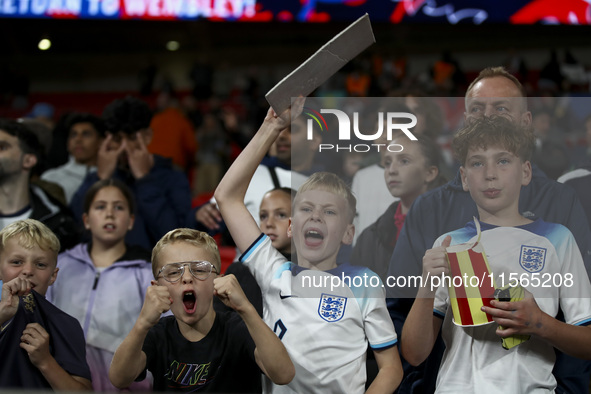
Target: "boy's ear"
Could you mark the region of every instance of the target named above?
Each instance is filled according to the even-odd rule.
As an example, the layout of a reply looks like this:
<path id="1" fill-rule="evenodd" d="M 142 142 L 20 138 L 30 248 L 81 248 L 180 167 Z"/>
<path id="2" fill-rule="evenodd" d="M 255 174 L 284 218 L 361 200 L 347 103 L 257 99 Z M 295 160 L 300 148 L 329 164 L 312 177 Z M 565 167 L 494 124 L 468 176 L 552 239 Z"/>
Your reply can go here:
<path id="1" fill-rule="evenodd" d="M 289 221 L 289 223 L 287 231 L 287 234 L 288 238 L 292 238 L 292 219 L 290 216 Z"/>
<path id="2" fill-rule="evenodd" d="M 461 166 L 460 169 L 461 178 L 463 189 L 464 191 L 468 192 L 469 190 L 469 189 L 466 178 L 465 170 L 463 166 Z"/>
<path id="3" fill-rule="evenodd" d="M 341 242 L 346 245 L 350 245 L 352 244 L 355 232 L 355 228 L 353 224 L 348 224 L 344 234 Z"/>
<path id="4" fill-rule="evenodd" d="M 532 169 L 530 161 L 525 161 L 522 165 L 522 169 L 523 173 L 522 178 L 522 186 L 525 186 L 529 184 L 532 178 Z"/>
<path id="5" fill-rule="evenodd" d="M 132 230 L 134 225 L 135 220 L 135 216 L 134 215 L 130 215 L 130 221 L 128 227 L 128 231 Z"/>
<path id="6" fill-rule="evenodd" d="M 49 282 L 49 286 L 53 285 L 53 284 L 57 278 L 57 273 L 58 275 L 59 268 L 56 267 L 51 277 Z"/>

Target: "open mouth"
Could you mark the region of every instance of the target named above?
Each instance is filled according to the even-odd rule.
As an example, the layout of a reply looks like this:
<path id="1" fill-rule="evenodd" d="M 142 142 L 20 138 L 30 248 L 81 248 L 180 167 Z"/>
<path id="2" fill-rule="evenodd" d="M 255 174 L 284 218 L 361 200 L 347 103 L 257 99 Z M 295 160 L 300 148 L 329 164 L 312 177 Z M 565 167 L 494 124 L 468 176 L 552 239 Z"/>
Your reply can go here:
<path id="1" fill-rule="evenodd" d="M 113 224 L 106 224 L 104 227 L 105 230 L 110 231 L 114 231 L 116 228 L 117 227 Z"/>
<path id="2" fill-rule="evenodd" d="M 306 245 L 311 246 L 316 246 L 321 244 L 324 239 L 324 235 L 320 232 L 316 230 L 309 230 L 304 233 L 305 241 Z"/>
<path id="3" fill-rule="evenodd" d="M 183 293 L 183 305 L 186 313 L 194 313 L 194 312 L 196 308 L 196 297 L 193 291 L 187 291 Z"/>

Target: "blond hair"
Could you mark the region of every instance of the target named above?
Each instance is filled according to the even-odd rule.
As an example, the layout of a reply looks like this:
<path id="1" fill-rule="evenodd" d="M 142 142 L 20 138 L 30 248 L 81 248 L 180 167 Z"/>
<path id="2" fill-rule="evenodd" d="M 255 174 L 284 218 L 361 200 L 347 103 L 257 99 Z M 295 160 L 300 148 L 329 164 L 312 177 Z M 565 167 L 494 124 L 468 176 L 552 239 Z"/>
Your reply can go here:
<path id="1" fill-rule="evenodd" d="M 206 233 L 197 230 L 186 228 L 179 228 L 170 231 L 163 236 L 158 242 L 153 249 L 151 259 L 154 277 L 156 277 L 158 269 L 158 256 L 164 247 L 179 242 L 185 242 L 193 245 L 199 248 L 203 248 L 213 256 L 214 261 L 211 261 L 219 274 L 221 271 L 221 261 L 218 246 L 214 239 Z"/>
<path id="2" fill-rule="evenodd" d="M 339 177 L 336 174 L 328 172 L 316 172 L 309 177 L 300 187 L 297 192 L 294 202 L 301 193 L 311 190 L 322 190 L 330 192 L 344 198 L 348 206 L 349 223 L 352 223 L 356 213 L 356 199 L 348 185 Z"/>
<path id="3" fill-rule="evenodd" d="M 42 249 L 54 252 L 56 257 L 55 262 L 57 262 L 57 256 L 60 250 L 60 242 L 56 235 L 44 224 L 34 219 L 26 219 L 13 222 L 0 231 L 0 251 L 1 253 L 4 249 L 8 240 L 19 236 L 18 244 L 27 249 L 31 249 L 37 246 Z"/>

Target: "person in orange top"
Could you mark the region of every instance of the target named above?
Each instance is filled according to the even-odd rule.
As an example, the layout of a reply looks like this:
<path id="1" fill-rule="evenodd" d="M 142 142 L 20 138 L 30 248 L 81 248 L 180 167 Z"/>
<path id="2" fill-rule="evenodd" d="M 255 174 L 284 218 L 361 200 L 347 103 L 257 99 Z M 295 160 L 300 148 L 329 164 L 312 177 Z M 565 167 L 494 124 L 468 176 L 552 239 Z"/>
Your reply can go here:
<path id="1" fill-rule="evenodd" d="M 147 147 L 149 152 L 165 157 L 171 158 L 174 164 L 186 173 L 192 168 L 197 147 L 194 128 L 191 123 L 178 107 L 175 99 L 171 97 L 169 93 L 161 93 L 158 99 L 158 107 L 162 109 L 153 116 L 150 125 L 153 131 L 153 137 L 151 142 Z"/>

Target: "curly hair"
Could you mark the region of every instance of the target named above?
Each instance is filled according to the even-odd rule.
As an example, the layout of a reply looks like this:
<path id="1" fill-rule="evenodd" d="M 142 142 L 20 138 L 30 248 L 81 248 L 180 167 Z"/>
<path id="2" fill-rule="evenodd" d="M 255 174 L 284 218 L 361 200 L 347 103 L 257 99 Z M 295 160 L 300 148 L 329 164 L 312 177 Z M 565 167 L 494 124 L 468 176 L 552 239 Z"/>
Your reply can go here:
<path id="1" fill-rule="evenodd" d="M 153 113 L 149 106 L 143 101 L 132 96 L 128 96 L 123 99 L 119 99 L 115 100 L 106 106 L 103 112 L 103 117 L 107 131 L 114 133 L 122 132 L 126 134 L 133 134 L 141 130 L 149 127 Z"/>
<path id="2" fill-rule="evenodd" d="M 452 142 L 452 148 L 456 159 L 464 166 L 469 149 L 476 148 L 486 149 L 494 146 L 503 148 L 517 156 L 523 161 L 531 160 L 535 142 L 535 138 L 532 131 L 531 127 L 520 125 L 503 116 L 494 116 L 475 119 L 469 122 L 456 133 Z"/>

